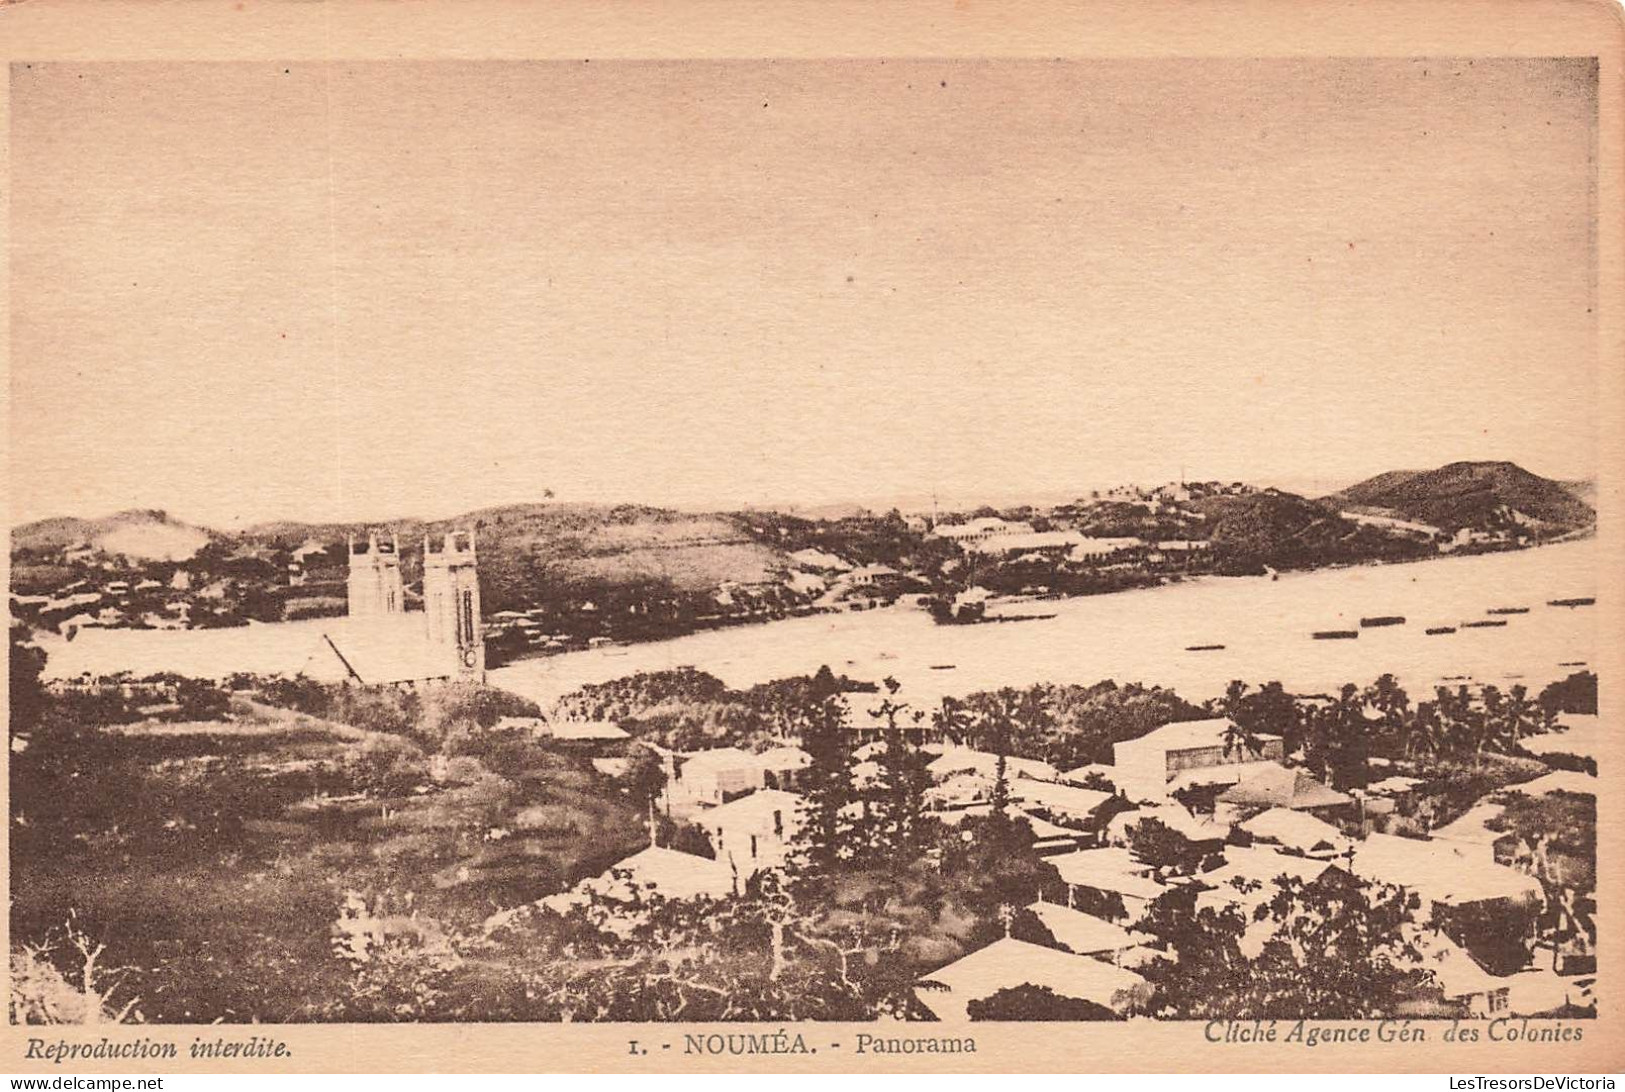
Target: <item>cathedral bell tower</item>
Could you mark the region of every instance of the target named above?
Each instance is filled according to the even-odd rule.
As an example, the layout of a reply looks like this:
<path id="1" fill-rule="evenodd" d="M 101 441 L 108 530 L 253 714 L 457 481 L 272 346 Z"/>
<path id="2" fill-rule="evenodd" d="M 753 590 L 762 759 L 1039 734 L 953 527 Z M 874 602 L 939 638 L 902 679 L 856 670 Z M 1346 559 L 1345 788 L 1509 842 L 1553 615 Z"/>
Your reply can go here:
<path id="1" fill-rule="evenodd" d="M 462 680 L 483 682 L 485 677 L 485 658 L 474 534 L 472 530 L 450 531 L 442 537 L 439 549 L 435 549 L 434 536 L 426 535 L 424 541 L 423 593 L 428 639 L 452 667 L 451 676 Z"/>
<path id="2" fill-rule="evenodd" d="M 377 533 L 369 533 L 365 542 L 358 544 L 353 534 L 348 540 L 349 573 L 347 583 L 348 613 L 353 618 L 373 619 L 402 613 L 404 609 L 404 595 L 398 538 L 392 534 L 388 541 L 381 541 Z"/>

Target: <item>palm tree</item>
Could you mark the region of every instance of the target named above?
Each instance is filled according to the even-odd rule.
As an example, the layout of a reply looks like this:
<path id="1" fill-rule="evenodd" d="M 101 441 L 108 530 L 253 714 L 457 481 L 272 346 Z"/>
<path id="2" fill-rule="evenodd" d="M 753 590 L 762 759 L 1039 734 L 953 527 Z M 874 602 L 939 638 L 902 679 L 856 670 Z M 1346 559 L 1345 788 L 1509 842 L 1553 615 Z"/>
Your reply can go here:
<path id="1" fill-rule="evenodd" d="M 1449 726 L 1440 711 L 1440 701 L 1425 701 L 1418 704 L 1413 718 L 1408 722 L 1405 742 L 1407 758 L 1414 752 L 1426 752 L 1432 757 L 1438 757 L 1449 744 Z"/>
<path id="2" fill-rule="evenodd" d="M 1249 724 L 1230 718 L 1227 723 L 1223 735 L 1223 753 L 1227 757 L 1234 752 L 1243 757 L 1248 754 L 1258 755 L 1262 753 L 1262 743 L 1257 734 Z"/>
<path id="3" fill-rule="evenodd" d="M 1228 685 L 1222 698 L 1211 700 L 1207 703 L 1209 710 L 1217 714 L 1236 719 L 1241 711 L 1248 687 L 1242 680 L 1232 680 Z"/>
<path id="4" fill-rule="evenodd" d="M 1384 673 L 1365 692 L 1364 699 L 1367 704 L 1382 714 L 1384 736 L 1403 747 L 1407 731 L 1406 719 L 1410 709 L 1409 696 L 1392 674 Z"/>
<path id="5" fill-rule="evenodd" d="M 1473 726 L 1473 738 L 1475 746 L 1475 764 L 1481 765 L 1486 751 L 1500 749 L 1504 746 L 1504 736 L 1507 728 L 1506 703 L 1499 689 L 1492 685 L 1485 685 L 1481 697 L 1482 708 L 1475 711 L 1470 720 Z"/>
<path id="6" fill-rule="evenodd" d="M 962 701 L 950 696 L 946 696 L 941 699 L 940 707 L 932 714 L 933 727 L 939 735 L 955 743 L 964 743 L 972 726 L 971 712 Z"/>
<path id="7" fill-rule="evenodd" d="M 1537 704 L 1529 699 L 1527 686 L 1519 684 L 1511 688 L 1506 708 L 1506 737 L 1508 744 L 1515 744 L 1523 738 L 1534 733 L 1540 724 L 1540 710 Z"/>

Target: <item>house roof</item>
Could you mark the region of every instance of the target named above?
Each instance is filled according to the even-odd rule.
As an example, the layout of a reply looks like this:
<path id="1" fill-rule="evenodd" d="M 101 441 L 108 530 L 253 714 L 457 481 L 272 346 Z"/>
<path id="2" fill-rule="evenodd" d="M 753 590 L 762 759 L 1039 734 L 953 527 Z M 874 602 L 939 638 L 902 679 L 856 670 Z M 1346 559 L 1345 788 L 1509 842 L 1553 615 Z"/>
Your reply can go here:
<path id="1" fill-rule="evenodd" d="M 566 740 L 621 740 L 630 738 L 630 734 L 618 725 L 607 721 L 590 721 L 556 720 L 547 724 L 544 730 L 555 739 Z"/>
<path id="2" fill-rule="evenodd" d="M 1053 782 L 1021 778 L 1010 782 L 1009 787 L 1011 798 L 1023 804 L 1056 812 L 1063 812 L 1080 818 L 1090 815 L 1113 796 L 1109 793 Z"/>
<path id="3" fill-rule="evenodd" d="M 1057 941 L 1074 954 L 1089 955 L 1114 952 L 1139 945 L 1153 939 L 1145 934 L 1135 933 L 1104 919 L 1055 903 L 1035 902 L 1025 908 L 1034 914 Z"/>
<path id="4" fill-rule="evenodd" d="M 853 566 L 835 554 L 813 548 L 805 548 L 788 554 L 788 560 L 801 567 L 833 571 L 848 571 Z"/>
<path id="5" fill-rule="evenodd" d="M 1595 776 L 1572 770 L 1555 770 L 1531 781 L 1507 786 L 1505 791 L 1522 793 L 1529 796 L 1536 796 L 1554 792 L 1560 792 L 1596 796 L 1598 780 Z"/>
<path id="6" fill-rule="evenodd" d="M 1166 887 L 1145 875 L 1149 869 L 1134 861 L 1127 849 L 1110 848 L 1079 851 L 1048 858 L 1065 883 L 1149 900 L 1161 895 Z"/>
<path id="7" fill-rule="evenodd" d="M 1148 990 L 1147 981 L 1137 974 L 1104 961 L 1063 952 L 1007 937 L 999 940 L 923 977 L 920 982 L 939 984 L 947 989 L 917 989 L 918 1000 L 942 1021 L 968 1020 L 967 1006 L 971 1001 L 985 999 L 1003 990 L 1029 985 L 1047 988 L 1062 996 L 1090 1001 L 1120 1012 Z"/>
<path id="8" fill-rule="evenodd" d="M 1532 754 L 1540 755 L 1557 754 L 1567 754 L 1595 759 L 1600 748 L 1601 738 L 1597 715 L 1566 714 L 1558 719 L 1558 725 L 1564 730 L 1531 736 L 1519 741 L 1522 748 Z"/>
<path id="9" fill-rule="evenodd" d="M 805 768 L 811 764 L 811 756 L 801 748 L 788 746 L 769 749 L 756 756 L 757 762 L 765 771 L 780 772 L 794 771 Z"/>
<path id="10" fill-rule="evenodd" d="M 1075 782 L 1081 782 L 1088 779 L 1092 776 L 1099 776 L 1109 781 L 1114 777 L 1115 769 L 1112 765 L 1101 763 L 1091 763 L 1066 771 L 1062 775 L 1063 779 Z"/>
<path id="11" fill-rule="evenodd" d="M 924 795 L 936 802 L 962 804 L 990 800 L 997 782 L 974 773 L 963 773 L 954 775 L 926 790 Z"/>
<path id="12" fill-rule="evenodd" d="M 1085 837 L 1084 832 L 1062 826 L 1023 812 L 1021 818 L 1029 825 L 1037 841 L 1042 842 L 1069 839 L 1076 845 L 1078 839 Z"/>
<path id="13" fill-rule="evenodd" d="M 1229 846 L 1224 851 L 1225 864 L 1211 872 L 1202 875 L 1198 878 L 1205 884 L 1222 887 L 1235 879 L 1259 882 L 1267 885 L 1282 875 L 1307 883 L 1313 882 L 1331 868 L 1336 867 L 1332 862 L 1282 853 L 1274 847 L 1256 845 L 1247 847 Z"/>
<path id="14" fill-rule="evenodd" d="M 1241 824 L 1241 828 L 1259 839 L 1275 841 L 1284 846 L 1307 853 L 1319 850 L 1344 851 L 1350 842 L 1336 827 L 1304 812 L 1278 807 L 1265 811 Z"/>
<path id="15" fill-rule="evenodd" d="M 699 819 L 708 827 L 745 826 L 764 827 L 770 824 L 775 810 L 786 820 L 794 818 L 805 799 L 797 793 L 768 789 L 754 792 L 706 811 Z"/>
<path id="16" fill-rule="evenodd" d="M 1351 798 L 1326 786 L 1303 769 L 1291 769 L 1272 763 L 1260 769 L 1221 794 L 1218 799 L 1222 803 L 1257 805 L 1300 809 L 1340 805 L 1351 802 Z"/>
<path id="17" fill-rule="evenodd" d="M 1519 901 L 1540 898 L 1544 892 L 1538 879 L 1494 862 L 1482 847 L 1458 842 L 1414 839 L 1375 833 L 1355 845 L 1351 869 L 1359 876 L 1412 890 L 1432 902 L 1455 905 L 1500 899 Z"/>
<path id="18" fill-rule="evenodd" d="M 1453 1000 L 1491 992 L 1508 986 L 1507 980 L 1492 975 L 1481 967 L 1468 952 L 1443 933 L 1429 929 L 1416 929 L 1408 939 L 1421 953 L 1425 967 L 1433 972 L 1435 981 L 1446 999 Z"/>
<path id="19" fill-rule="evenodd" d="M 731 869 L 719 861 L 662 847 L 651 846 L 613 865 L 607 872 L 630 871 L 633 882 L 640 884 L 652 884 L 656 892 L 668 898 L 687 899 L 702 897 L 722 898 L 734 893 L 734 877 Z"/>
<path id="20" fill-rule="evenodd" d="M 1155 820 L 1193 841 L 1205 841 L 1222 840 L 1227 832 L 1225 828 L 1209 819 L 1195 815 L 1182 805 L 1174 802 L 1157 806 L 1141 808 L 1114 816 L 1107 827 L 1108 837 L 1114 840 L 1126 840 L 1130 829 L 1147 820 Z"/>
<path id="21" fill-rule="evenodd" d="M 1082 537 L 1077 531 L 1051 531 L 1045 532 L 1027 531 L 1000 535 L 984 543 L 971 543 L 971 549 L 981 552 L 1006 551 L 1012 552 L 1019 551 L 1070 548 L 1079 543 Z"/>
<path id="22" fill-rule="evenodd" d="M 1490 845 L 1502 838 L 1508 836 L 1506 832 L 1493 831 L 1487 826 L 1488 822 L 1501 816 L 1505 809 L 1503 804 L 1482 800 L 1456 820 L 1431 832 L 1431 837 L 1438 840 L 1453 841 L 1477 845 Z"/>
<path id="23" fill-rule="evenodd" d="M 1116 743 L 1115 748 L 1167 750 L 1181 750 L 1222 745 L 1224 733 L 1231 723 L 1230 718 L 1219 717 L 1185 721 L 1177 721 L 1164 725 L 1141 737 Z"/>
<path id="24" fill-rule="evenodd" d="M 992 753 L 964 747 L 949 748 L 928 764 L 927 770 L 935 778 L 943 778 L 955 773 L 972 772 L 991 777 L 997 774 L 998 756 Z M 1006 777 L 1012 781 L 1019 777 L 1051 780 L 1058 776 L 1053 767 L 1041 761 L 1010 756 L 1006 760 Z"/>
<path id="25" fill-rule="evenodd" d="M 756 763 L 753 756 L 736 747 L 728 746 L 689 753 L 681 765 L 682 776 L 690 776 L 691 772 L 716 772 L 724 770 L 745 769 L 756 767 Z"/>
<path id="26" fill-rule="evenodd" d="M 1222 763 L 1210 766 L 1193 767 L 1180 771 L 1161 788 L 1164 795 L 1197 786 L 1234 785 L 1255 775 L 1273 768 L 1280 768 L 1280 764 L 1274 760 L 1265 759 L 1245 762 Z"/>
<path id="27" fill-rule="evenodd" d="M 1407 792 L 1424 782 L 1420 779 L 1406 776 L 1392 776 L 1367 785 L 1365 791 L 1370 794 L 1385 795 Z"/>
<path id="28" fill-rule="evenodd" d="M 1173 751 L 1223 746 L 1225 733 L 1233 722 L 1228 717 L 1217 717 L 1194 720 L 1171 722 L 1141 737 L 1117 743 L 1114 747 L 1132 749 L 1149 748 L 1154 750 Z M 1255 733 L 1255 738 L 1261 741 L 1279 740 L 1279 736 Z"/>

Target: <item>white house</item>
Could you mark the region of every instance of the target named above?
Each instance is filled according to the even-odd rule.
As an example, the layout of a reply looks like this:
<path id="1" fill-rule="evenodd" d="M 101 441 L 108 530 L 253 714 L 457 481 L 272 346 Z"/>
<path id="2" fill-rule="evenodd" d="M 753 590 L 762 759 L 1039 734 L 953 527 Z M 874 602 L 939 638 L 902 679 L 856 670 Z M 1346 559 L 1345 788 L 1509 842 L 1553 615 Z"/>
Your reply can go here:
<path id="1" fill-rule="evenodd" d="M 798 794 L 772 789 L 764 789 L 703 812 L 697 820 L 709 835 L 718 860 L 727 863 L 743 880 L 766 868 L 781 867 L 785 862 L 791 844 L 801 829 L 804 800 Z"/>
<path id="2" fill-rule="evenodd" d="M 668 755 L 668 780 L 665 792 L 665 807 L 670 815 L 688 818 L 704 808 L 719 806 L 731 800 L 762 788 L 765 782 L 765 774 L 761 764 L 754 756 L 732 746 L 681 755 Z"/>
<path id="3" fill-rule="evenodd" d="M 1139 974 L 1103 961 L 1005 937 L 923 977 L 914 994 L 921 1005 L 945 1023 L 969 1020 L 968 1005 L 1006 990 L 1027 986 L 1046 988 L 1063 997 L 1088 1001 L 1122 1015 L 1148 1000 L 1151 986 Z"/>
<path id="4" fill-rule="evenodd" d="M 1113 744 L 1117 784 L 1133 799 L 1164 800 L 1172 790 L 1189 785 L 1233 784 L 1269 764 L 1277 764 L 1285 757 L 1280 736 L 1256 735 L 1257 750 L 1244 750 L 1234 743 L 1227 752 L 1224 739 L 1233 726 L 1227 717 L 1169 723 L 1140 738 Z"/>
<path id="5" fill-rule="evenodd" d="M 1169 889 L 1150 875 L 1150 867 L 1134 859 L 1127 848 L 1112 847 L 1083 850 L 1048 858 L 1066 885 L 1068 905 L 1091 912 L 1090 908 L 1103 898 L 1107 901 L 1113 898 L 1120 902 L 1129 922 L 1141 920 L 1151 901 Z"/>
<path id="6" fill-rule="evenodd" d="M 1288 850 L 1310 857 L 1328 858 L 1342 855 L 1350 849 L 1350 841 L 1338 828 L 1306 812 L 1277 807 L 1262 812 L 1241 824 L 1241 828 L 1261 842 L 1273 842 Z"/>
<path id="7" fill-rule="evenodd" d="M 1489 847 L 1455 841 L 1410 839 L 1388 834 L 1372 834 L 1355 845 L 1350 869 L 1362 878 L 1401 887 L 1416 893 L 1422 900 L 1424 914 L 1429 914 L 1434 906 L 1456 906 L 1484 902 L 1527 903 L 1543 901 L 1544 891 L 1539 879 L 1495 862 Z"/>
<path id="8" fill-rule="evenodd" d="M 1063 949 L 1074 954 L 1106 959 L 1115 963 L 1120 961 L 1122 954 L 1155 942 L 1155 938 L 1148 934 L 1132 931 L 1098 917 L 1058 904 L 1039 901 L 1026 906 Z"/>
<path id="9" fill-rule="evenodd" d="M 943 781 L 955 775 L 968 773 L 991 779 L 997 776 L 999 755 L 966 747 L 946 747 L 942 753 L 928 764 L 927 769 L 934 780 Z M 1049 781 L 1055 780 L 1060 776 L 1053 766 L 1041 761 L 1009 756 L 1005 760 L 1006 779 L 1013 784 L 1018 777 Z"/>

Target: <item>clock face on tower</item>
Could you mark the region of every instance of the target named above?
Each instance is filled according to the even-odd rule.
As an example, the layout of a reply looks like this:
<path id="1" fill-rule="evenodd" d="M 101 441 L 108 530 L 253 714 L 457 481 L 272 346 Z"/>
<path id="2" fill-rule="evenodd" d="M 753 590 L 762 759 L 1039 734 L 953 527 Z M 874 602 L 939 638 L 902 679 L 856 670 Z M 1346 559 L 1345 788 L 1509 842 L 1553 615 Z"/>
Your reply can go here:
<path id="1" fill-rule="evenodd" d="M 477 654 L 475 649 L 471 647 L 463 650 L 462 657 L 464 665 L 471 668 L 476 666 Z"/>

